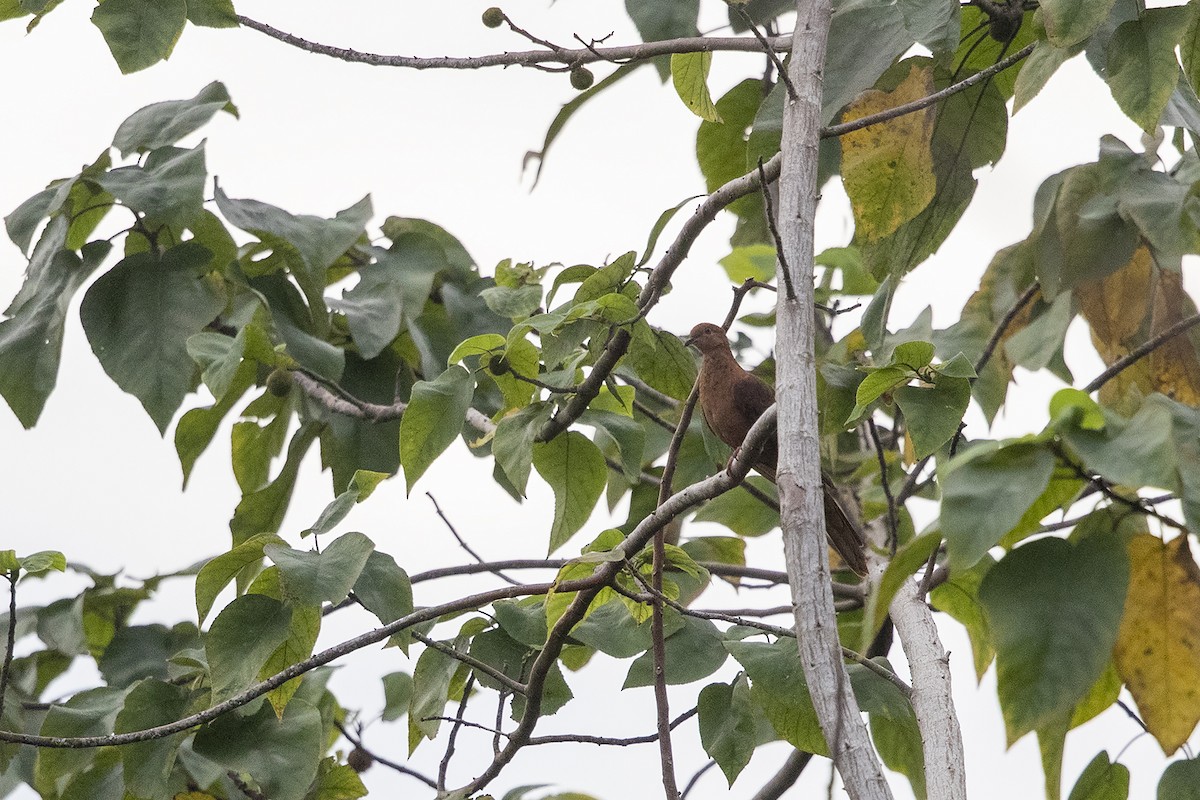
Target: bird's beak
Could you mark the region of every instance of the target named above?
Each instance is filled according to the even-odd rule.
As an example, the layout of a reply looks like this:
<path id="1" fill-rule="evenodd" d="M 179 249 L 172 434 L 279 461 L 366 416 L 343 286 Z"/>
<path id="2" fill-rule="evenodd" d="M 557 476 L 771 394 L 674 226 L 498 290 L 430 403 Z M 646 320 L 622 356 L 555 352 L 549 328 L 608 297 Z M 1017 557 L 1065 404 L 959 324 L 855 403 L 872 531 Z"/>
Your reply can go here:
<path id="1" fill-rule="evenodd" d="M 694 337 L 689 335 L 683 339 L 683 342 L 686 347 L 691 347 L 695 345 Z"/>

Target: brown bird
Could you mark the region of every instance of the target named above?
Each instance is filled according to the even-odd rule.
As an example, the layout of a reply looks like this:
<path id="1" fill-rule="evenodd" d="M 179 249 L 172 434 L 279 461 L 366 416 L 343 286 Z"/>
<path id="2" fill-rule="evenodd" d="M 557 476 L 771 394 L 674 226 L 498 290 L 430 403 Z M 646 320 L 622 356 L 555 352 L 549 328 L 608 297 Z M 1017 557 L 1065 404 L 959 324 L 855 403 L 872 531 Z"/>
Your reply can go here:
<path id="1" fill-rule="evenodd" d="M 735 449 L 741 446 L 750 428 L 775 401 L 773 390 L 757 376 L 743 369 L 734 357 L 723 328 L 710 323 L 700 323 L 692 329 L 686 343 L 700 350 L 703 360 L 699 375 L 699 402 L 704 418 L 712 432 L 722 441 Z M 836 496 L 837 491 L 828 477 L 822 473 L 825 518 L 829 542 L 849 568 L 861 576 L 866 574 L 867 566 L 864 554 L 865 539 L 845 513 Z M 777 440 L 772 436 L 762 449 L 754 469 L 775 483 L 777 462 Z"/>

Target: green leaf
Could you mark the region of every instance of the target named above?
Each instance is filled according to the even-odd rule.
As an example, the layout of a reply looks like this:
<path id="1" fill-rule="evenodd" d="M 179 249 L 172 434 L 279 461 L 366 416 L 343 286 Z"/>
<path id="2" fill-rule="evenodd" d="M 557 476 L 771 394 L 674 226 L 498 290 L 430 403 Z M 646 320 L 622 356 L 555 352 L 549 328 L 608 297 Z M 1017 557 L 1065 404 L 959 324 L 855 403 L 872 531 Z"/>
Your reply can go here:
<path id="1" fill-rule="evenodd" d="M 207 388 L 218 401 L 223 397 L 233 382 L 241 365 L 244 351 L 247 327 L 238 332 L 237 336 L 232 338 L 226 335 L 205 331 L 190 336 L 184 343 L 188 354 L 203 370 L 201 378 Z"/>
<path id="2" fill-rule="evenodd" d="M 413 609 L 412 589 L 408 574 L 397 564 L 392 556 L 376 551 L 372 551 L 354 586 L 354 593 L 360 604 L 377 617 L 381 623 L 386 625 L 412 613 Z M 395 643 L 407 647 L 407 630 L 396 635 L 388 644 Z"/>
<path id="3" fill-rule="evenodd" d="M 118 128 L 112 143 L 124 158 L 136 152 L 145 152 L 176 143 L 205 125 L 221 110 L 225 110 L 237 117 L 237 112 L 224 85 L 216 80 L 205 87 L 192 99 L 153 103 L 132 114 Z M 191 5 L 201 6 L 200 0 L 188 0 L 188 12 L 192 11 Z"/>
<path id="4" fill-rule="evenodd" d="M 933 589 L 930 595 L 930 601 L 936 610 L 947 613 L 965 627 L 971 643 L 977 680 L 982 680 L 994 657 L 993 637 L 981 604 L 978 598 L 978 591 L 984 577 L 995 563 L 990 555 L 986 555 L 969 570 L 955 572 L 947 582 Z"/>
<path id="5" fill-rule="evenodd" d="M 346 598 L 358 579 L 374 547 L 373 541 L 361 533 L 349 532 L 337 538 L 320 552 L 296 550 L 285 545 L 269 544 L 264 547 L 264 554 L 279 567 L 284 598 L 298 605 L 318 605 L 323 602 L 337 604 Z"/>
<path id="6" fill-rule="evenodd" d="M 187 0 L 187 16 L 189 21 L 198 26 L 218 28 L 237 27 L 239 22 L 231 0 Z"/>
<path id="7" fill-rule="evenodd" d="M 384 690 L 385 703 L 381 718 L 385 721 L 393 721 L 407 714 L 413 690 L 413 678 L 406 672 L 394 672 L 382 676 L 382 682 Z"/>
<path id="8" fill-rule="evenodd" d="M 699 0 L 670 0 L 670 2 L 646 2 L 642 0 L 626 0 L 625 8 L 644 42 L 649 42 L 697 35 L 697 23 L 699 11 Z M 664 59 L 654 62 L 664 82 L 669 73 Z"/>
<path id="9" fill-rule="evenodd" d="M 1107 751 L 1100 751 L 1089 763 L 1077 780 L 1067 800 L 1128 800 L 1130 773 L 1126 766 L 1120 763 L 1110 762 Z M 1170 794 L 1171 798 L 1182 797 L 1178 794 Z"/>
<path id="10" fill-rule="evenodd" d="M 1047 38 L 1055 47 L 1068 47 L 1084 41 L 1100 29 L 1117 0 L 1045 0 L 1041 4 L 1041 14 Z"/>
<path id="11" fill-rule="evenodd" d="M 412 232 L 399 235 L 389 249 L 369 248 L 377 261 L 359 269 L 359 281 L 354 288 L 343 291 L 341 300 L 329 300 L 330 305 L 345 314 L 352 335 L 364 359 L 373 359 L 395 339 L 405 319 L 410 321 L 421 315 L 437 274 L 446 264 L 446 254 L 436 239 L 426 234 Z"/>
<path id="12" fill-rule="evenodd" d="M 886 366 L 871 370 L 859 385 L 856 391 L 856 404 L 845 424 L 858 419 L 865 414 L 869 407 L 884 394 L 906 384 L 914 378 L 912 370 L 897 366 Z"/>
<path id="13" fill-rule="evenodd" d="M 1188 23 L 1189 9 L 1184 6 L 1144 10 L 1138 19 L 1123 23 L 1113 35 L 1108 45 L 1108 70 L 1106 78 L 1114 98 L 1124 113 L 1145 131 L 1154 131 L 1176 87 L 1180 72 L 1174 51 Z"/>
<path id="14" fill-rule="evenodd" d="M 167 146 L 153 151 L 146 159 L 144 166 L 130 166 L 117 168 L 100 174 L 93 180 L 129 208 L 146 215 L 151 224 L 190 225 L 201 216 L 205 182 L 207 175 L 205 163 L 205 142 L 190 151 Z"/>
<path id="15" fill-rule="evenodd" d="M 685 400 L 689 395 L 697 374 L 695 359 L 679 338 L 670 333 L 646 326 L 636 326 L 628 355 L 629 363 L 641 378 L 653 388 L 679 400 Z"/>
<path id="16" fill-rule="evenodd" d="M 542 477 L 552 487 L 555 497 L 555 513 L 550 535 L 548 553 L 553 553 L 586 523 L 604 489 L 607 475 L 607 466 L 601 453 L 594 443 L 577 431 L 568 431 L 547 442 L 533 444 L 532 463 Z"/>
<path id="17" fill-rule="evenodd" d="M 168 783 L 174 766 L 179 745 L 186 736 L 186 732 L 171 736 L 127 745 L 119 749 L 122 761 L 125 790 L 132 796 L 149 798 L 169 796 Z M 116 718 L 113 733 L 122 733 L 147 729 L 175 721 L 185 716 L 188 710 L 189 692 L 183 688 L 157 680 L 147 679 L 135 685 L 126 697 L 124 706 Z"/>
<path id="18" fill-rule="evenodd" d="M 903 720 L 894 720 L 883 714 L 875 713 L 870 715 L 869 721 L 872 738 L 883 762 L 890 769 L 905 775 L 908 779 L 916 800 L 923 800 L 927 797 L 924 758 L 921 735 L 914 714 Z"/>
<path id="19" fill-rule="evenodd" d="M 550 407 L 541 403 L 536 403 L 501 419 L 497 426 L 492 443 L 492 450 L 496 464 L 519 495 L 524 496 L 532 464 L 532 457 L 535 439 L 543 423 L 549 419 Z"/>
<path id="20" fill-rule="evenodd" d="M 753 244 L 736 248 L 718 262 L 724 268 L 731 282 L 740 284 L 749 279 L 766 282 L 775 278 L 776 264 L 776 252 L 774 246 L 766 244 Z"/>
<path id="21" fill-rule="evenodd" d="M 86 292 L 79 312 L 89 341 L 105 372 L 125 391 L 136 396 L 162 433 L 191 388 L 194 365 L 187 351 L 187 340 L 220 314 L 225 302 L 206 282 L 196 276 L 196 268 L 207 260 L 208 252 L 201 247 L 183 243 L 157 256 L 151 250 L 128 257 L 99 279 Z"/>
<path id="22" fill-rule="evenodd" d="M 321 628 L 322 612 L 320 605 L 294 605 L 286 639 L 268 658 L 259 671 L 257 679 L 262 681 L 311 656 Z M 297 676 L 274 688 L 266 696 L 277 715 L 282 716 L 291 699 L 300 688 L 303 677 Z"/>
<path id="23" fill-rule="evenodd" d="M 73 295 L 108 253 L 110 245 L 101 242 L 85 246 L 82 259 L 64 248 L 68 224 L 67 218 L 59 216 L 50 222 L 42 236 L 29 262 L 24 283 L 5 313 L 9 318 L 0 322 L 0 391 L 24 428 L 31 428 L 37 421 L 46 401 L 56 382 L 65 320 Z"/>
<path id="24" fill-rule="evenodd" d="M 1010 745 L 1027 732 L 1071 716 L 1074 707 L 1107 668 L 1122 615 L 1129 574 L 1127 556 L 1118 535 L 1111 531 L 1092 534 L 1073 546 L 1063 539 L 1049 538 L 1032 541 L 1012 551 L 990 570 L 980 586 L 979 597 L 996 640 L 998 689 Z"/>
<path id="25" fill-rule="evenodd" d="M 611 601 L 590 609 L 587 617 L 572 630 L 572 637 L 605 654 L 618 659 L 630 658 L 649 650 L 652 644 L 650 623 L 637 621 L 621 601 Z M 670 609 L 664 611 L 664 635 L 669 636 L 682 627 L 683 617 Z"/>
<path id="26" fill-rule="evenodd" d="M 828 750 L 812 704 L 806 680 L 801 667 L 797 644 L 794 639 L 786 638 L 767 644 L 743 641 L 726 641 L 725 646 L 737 661 L 742 664 L 751 681 L 751 696 L 780 736 L 798 749 L 820 755 L 826 754 Z"/>
<path id="27" fill-rule="evenodd" d="M 364 235 L 365 226 L 373 211 L 369 195 L 330 219 L 307 215 L 295 215 L 269 204 L 254 200 L 230 199 L 219 187 L 215 193 L 218 208 L 230 224 L 258 236 L 267 246 L 289 248 L 300 258 L 295 273 L 311 303 L 315 292 L 318 296 L 325 286 L 325 270 L 329 267 Z"/>
<path id="28" fill-rule="evenodd" d="M 706 678 L 722 666 L 729 657 L 720 632 L 710 621 L 693 617 L 684 617 L 682 627 L 665 639 L 664 671 L 667 685 L 682 685 Z M 634 661 L 628 672 L 622 689 L 654 685 L 654 661 L 652 653 L 647 652 Z"/>
<path id="29" fill-rule="evenodd" d="M 483 290 L 480 294 L 489 308 L 499 315 L 514 320 L 523 319 L 531 315 L 540 306 L 542 298 L 542 286 L 534 284 L 516 287 L 500 286 L 494 286 Z"/>
<path id="30" fill-rule="evenodd" d="M 487 333 L 470 337 L 459 344 L 452 352 L 448 359 L 447 367 L 457 364 L 467 357 L 483 358 L 499 351 L 506 346 L 507 340 L 503 335 L 495 333 Z"/>
<path id="31" fill-rule="evenodd" d="M 697 704 L 700 736 L 705 752 L 717 762 L 731 787 L 739 774 L 749 762 L 754 752 L 757 736 L 757 724 L 751 699 L 749 684 L 745 676 L 741 675 L 731 684 L 713 683 L 701 690 Z"/>
<path id="32" fill-rule="evenodd" d="M 1053 472 L 1055 460 L 1053 454 L 1043 446 L 1027 443 L 1016 443 L 1001 448 L 989 443 L 975 447 L 951 461 L 941 477 L 942 494 L 941 528 L 945 538 L 952 572 L 968 569 L 1020 522 L 1025 512 L 1044 491 Z"/>
<path id="33" fill-rule="evenodd" d="M 205 651 L 210 670 L 214 703 L 230 698 L 252 684 L 269 657 L 288 637 L 292 613 L 291 607 L 264 595 L 249 594 L 235 599 L 218 614 L 205 637 Z"/>
<path id="34" fill-rule="evenodd" d="M 896 402 L 904 413 L 916 458 L 921 459 L 933 453 L 952 438 L 958 430 L 971 398 L 971 385 L 969 379 L 940 376 L 933 387 L 904 386 L 896 389 L 894 395 Z"/>
<path id="35" fill-rule="evenodd" d="M 931 363 L 935 352 L 935 346 L 931 343 L 923 341 L 908 341 L 897 344 L 892 353 L 890 366 L 906 367 L 915 372 Z"/>
<path id="36" fill-rule="evenodd" d="M 301 536 L 324 534 L 336 527 L 348 514 L 355 504 L 364 501 L 379 483 L 389 477 L 388 474 L 366 470 L 357 470 L 346 491 L 338 495 L 322 512 L 313 526 L 302 532 Z"/>
<path id="37" fill-rule="evenodd" d="M 194 749 L 197 754 L 235 772 L 251 775 L 263 795 L 274 800 L 303 800 L 316 774 L 325 739 L 321 712 L 310 703 L 297 701 L 289 704 L 282 717 L 278 718 L 269 704 L 264 704 L 252 715 L 226 714 L 205 726 L 195 736 Z"/>
<path id="38" fill-rule="evenodd" d="M 60 737 L 101 736 L 111 732 L 114 719 L 122 707 L 125 694 L 123 690 L 102 687 L 77 693 L 64 703 L 51 705 L 40 728 L 41 735 Z M 42 793 L 58 794 L 52 788 L 62 776 L 85 769 L 97 757 L 98 749 L 46 749 L 38 752 L 34 769 L 34 788 L 42 787 Z"/>
<path id="39" fill-rule="evenodd" d="M 780 526 L 779 513 L 739 486 L 705 503 L 695 515 L 694 520 L 721 524 L 740 536 L 754 537 L 765 534 Z M 771 494 L 774 490 L 772 484 L 764 478 L 750 477 L 747 482 L 761 491 Z"/>
<path id="40" fill-rule="evenodd" d="M 705 179 L 706 190 L 711 192 L 755 168 L 757 162 L 748 151 L 746 130 L 752 126 L 763 98 L 763 85 L 759 79 L 747 79 L 734 86 L 718 100 L 715 107 L 718 120 L 702 122 L 696 136 L 696 158 Z M 754 192 L 732 202 L 727 209 L 740 217 L 731 242 L 735 247 L 757 243 L 774 244 L 765 216 L 764 203 L 761 193 Z M 773 248 L 769 259 L 756 259 L 764 262 L 754 271 L 767 280 L 775 274 Z M 722 261 L 733 280 L 739 283 L 745 278 L 732 277 L 750 265 L 731 266 Z"/>
<path id="41" fill-rule="evenodd" d="M 320 427 L 316 422 L 302 424 L 295 432 L 289 445 L 287 457 L 279 473 L 273 481 L 260 489 L 246 492 L 239 503 L 229 525 L 236 545 L 259 533 L 273 533 L 278 531 L 288 507 L 302 459 L 315 440 Z"/>
<path id="42" fill-rule="evenodd" d="M 1088 468 L 1116 483 L 1132 486 L 1155 486 L 1174 490 L 1179 484 L 1179 461 L 1169 401 L 1160 396 L 1142 404 L 1132 418 L 1126 420 L 1114 415 L 1108 416 L 1103 430 L 1095 430 L 1095 416 L 1073 415 L 1070 424 L 1062 424 L 1059 429 L 1064 438 Z M 1082 427 L 1086 421 L 1094 427 L 1089 429 Z"/>
<path id="43" fill-rule="evenodd" d="M 899 3 L 877 2 L 838 3 L 830 24 L 827 62 L 823 71 L 823 83 L 821 117 L 822 124 L 830 122 L 844 106 L 873 85 L 889 66 L 915 43 L 915 38 L 906 28 Z M 861 43 L 870 41 L 871 47 L 862 47 Z"/>
<path id="44" fill-rule="evenodd" d="M 17 559 L 19 566 L 27 575 L 39 575 L 52 570 L 65 573 L 67 564 L 64 554 L 58 551 L 44 550 Z"/>
<path id="45" fill-rule="evenodd" d="M 185 25 L 187 17 L 187 4 L 185 0 L 106 0 L 93 11 L 92 21 L 101 31 L 110 50 L 122 73 L 127 74 L 147 68 L 169 57 Z"/>
<path id="46" fill-rule="evenodd" d="M 1171 762 L 1164 771 L 1157 788 L 1156 800 L 1200 800 L 1200 758 L 1193 758 Z"/>
<path id="47" fill-rule="evenodd" d="M 400 460 L 404 471 L 409 495 L 415 483 L 434 461 L 455 439 L 462 429 L 466 412 L 470 405 L 475 386 L 474 376 L 460 366 L 452 366 L 432 381 L 420 381 L 414 384 L 409 404 L 403 415 L 400 430 Z"/>
<path id="48" fill-rule="evenodd" d="M 722 122 L 707 87 L 707 79 L 713 55 L 708 51 L 692 53 L 676 53 L 671 56 L 671 71 L 673 86 L 686 107 L 702 119 L 713 122 Z"/>
<path id="49" fill-rule="evenodd" d="M 451 679 L 458 668 L 458 661 L 438 650 L 427 646 L 421 653 L 413 673 L 413 683 L 408 712 L 409 726 L 409 754 L 413 752 L 424 738 L 435 739 L 441 724 L 437 717 L 441 716 L 449 695 Z"/>
<path id="50" fill-rule="evenodd" d="M 614 446 L 619 455 L 625 479 L 632 485 L 639 480 L 645 446 L 645 428 L 630 416 L 609 411 L 600 411 L 589 409 L 579 418 L 582 424 L 595 426 L 597 443 L 606 448 Z"/>

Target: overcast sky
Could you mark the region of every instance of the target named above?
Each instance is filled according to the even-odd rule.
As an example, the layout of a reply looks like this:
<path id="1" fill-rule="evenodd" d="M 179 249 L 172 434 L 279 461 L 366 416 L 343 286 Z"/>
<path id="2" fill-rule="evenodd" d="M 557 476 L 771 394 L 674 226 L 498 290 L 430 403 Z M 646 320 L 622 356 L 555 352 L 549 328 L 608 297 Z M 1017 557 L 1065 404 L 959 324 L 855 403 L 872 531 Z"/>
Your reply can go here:
<path id="1" fill-rule="evenodd" d="M 0 214 L 6 214 L 52 179 L 73 174 L 103 151 L 121 120 L 150 102 L 190 97 L 213 79 L 224 81 L 242 117 L 220 116 L 192 139 L 207 138 L 208 166 L 230 196 L 260 199 L 294 212 L 330 215 L 371 193 L 378 223 L 389 214 L 428 218 L 459 237 L 487 275 L 499 260 L 596 264 L 644 244 L 658 213 L 705 189 L 693 157 L 697 121 L 650 69 L 640 71 L 587 106 L 562 132 L 535 191 L 521 169 L 525 152 L 537 149 L 558 107 L 575 95 L 565 76 L 515 68 L 473 72 L 418 72 L 348 64 L 300 52 L 249 30 L 186 29 L 170 61 L 129 77 L 120 75 L 83 3 L 65 3 L 27 37 L 19 20 L 0 24 L 0 108 Z M 35 430 L 25 432 L 7 409 L 0 409 L 0 496 L 7 528 L 2 546 L 23 553 L 52 547 L 91 567 L 143 577 L 180 568 L 228 548 L 228 520 L 239 496 L 230 471 L 227 427 L 200 460 L 185 493 L 170 433 L 162 440 L 134 397 L 122 394 L 100 369 L 72 312 L 58 383 Z M 1139 131 L 1118 113 L 1104 85 L 1079 58 L 1057 74 L 1046 91 L 1012 120 L 1006 156 L 994 170 L 982 172 L 975 202 L 940 253 L 906 280 L 893 309 L 892 328 L 903 328 L 928 304 L 938 328 L 952 324 L 994 251 L 1028 235 L 1033 192 L 1046 175 L 1095 158 L 1100 134 L 1112 133 L 1138 148 Z M 436 517 L 425 492 L 432 492 L 474 547 L 490 558 L 544 555 L 552 495 L 535 477 L 527 502 L 519 506 L 491 482 L 491 466 L 456 444 L 405 499 L 402 481 L 391 481 L 353 511 L 341 530 L 362 530 L 410 571 L 467 560 Z M 490 3 L 242 2 L 239 12 L 312 40 L 369 51 L 415 55 L 468 55 L 528 47 L 511 32 L 483 28 L 478 15 Z M 955 695 L 965 729 L 971 798 L 1039 797 L 1043 780 L 1035 739 L 1027 736 L 1006 754 L 992 671 L 976 690 L 968 643 L 956 622 L 942 625 L 955 676 Z M 655 796 L 658 770 L 655 748 L 566 747 L 525 751 L 491 788 L 497 794 L 525 782 L 552 782 L 607 799 Z M 618 692 L 627 666 L 600 657 L 585 671 L 567 676 L 578 698 L 538 731 L 638 734 L 653 730 L 651 689 Z M 727 252 L 731 221 L 723 217 L 703 235 L 650 321 L 678 332 L 725 314 L 730 287 L 716 261 Z M 503 8 L 522 26 L 552 41 L 571 44 L 571 34 L 629 44 L 637 39 L 620 1 L 508 3 Z M 377 713 L 383 698 L 374 675 L 413 667 L 398 651 L 373 649 L 346 662 L 331 683 L 345 705 Z M 1119 711 L 1110 711 L 1069 736 L 1064 772 L 1067 788 L 1099 748 L 1114 756 L 1137 734 L 1136 726 Z M 1021 373 L 993 436 L 1040 429 L 1056 378 Z M 332 496 L 329 478 L 309 459 L 282 532 L 293 544 Z M 1121 757 L 1133 769 L 1132 797 L 1150 797 L 1164 761 L 1156 743 L 1142 736 Z M 819 248 L 847 243 L 853 230 L 844 197 L 832 186 L 825 194 L 817 231 Z M 133 620 L 171 622 L 195 617 L 189 584 L 176 581 Z M 759 56 L 717 53 L 710 82 L 714 97 L 761 67 Z M 750 796 L 782 761 L 787 748 L 776 743 L 760 749 L 730 795 Z M 490 736 L 462 735 L 451 779 L 464 783 L 489 757 Z M 1102 368 L 1077 320 L 1066 359 L 1083 383 Z M 6 238 L 0 242 L 0 305 L 20 286 L 24 257 Z M 386 755 L 403 760 L 404 723 L 371 725 L 366 743 Z M 83 587 L 77 576 L 22 585 L 22 603 L 45 602 Z M 692 722 L 676 735 L 681 782 L 705 760 Z M 328 620 L 319 648 L 370 627 L 369 616 L 348 612 Z M 96 684 L 95 671 L 80 664 L 50 688 L 57 696 Z M 416 785 L 377 766 L 366 777 L 380 797 Z M 817 760 L 791 796 L 810 796 L 828 783 L 828 761 Z M 780 564 L 778 533 L 750 543 L 752 564 Z M 764 595 L 717 589 L 705 596 L 704 605 L 762 603 Z M 459 595 L 466 583 L 419 586 L 416 602 L 427 604 Z M 725 796 L 724 779 L 713 769 L 691 797 Z M 704 0 L 701 29 L 715 28 L 724 21 L 724 3 Z M 568 555 L 608 525 L 600 513 L 563 551 Z M 441 745 L 424 745 L 413 764 L 434 773 Z M 673 711 L 687 710 L 703 682 L 673 692 Z M 975 411 L 968 416 L 972 436 L 986 435 Z M 893 775 L 898 798 L 912 796 L 904 779 Z M 684 533 L 718 533 L 697 522 Z M 892 658 L 903 674 L 903 655 L 897 647 Z"/>

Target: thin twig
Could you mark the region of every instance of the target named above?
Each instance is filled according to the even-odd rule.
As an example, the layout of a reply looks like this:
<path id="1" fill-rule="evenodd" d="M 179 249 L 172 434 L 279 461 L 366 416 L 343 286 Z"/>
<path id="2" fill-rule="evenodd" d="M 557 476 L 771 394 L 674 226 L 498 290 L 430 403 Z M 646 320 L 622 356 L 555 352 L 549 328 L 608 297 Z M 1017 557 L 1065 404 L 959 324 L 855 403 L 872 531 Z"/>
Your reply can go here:
<path id="1" fill-rule="evenodd" d="M 426 491 L 426 495 L 432 503 L 437 514 L 462 548 L 480 564 L 486 563 L 485 559 L 476 552 L 464 539 L 458 532 L 453 524 L 448 518 L 431 492 Z M 498 570 L 493 570 L 492 573 L 504 581 L 512 585 L 518 585 L 521 583 Z"/>
<path id="2" fill-rule="evenodd" d="M 887 503 L 888 544 L 891 555 L 895 556 L 898 544 L 898 527 L 896 502 L 890 487 L 887 464 L 883 448 L 875 421 L 868 415 L 867 420 L 869 432 L 876 452 L 881 474 L 881 484 Z"/>
<path id="3" fill-rule="evenodd" d="M 780 264 L 780 269 L 785 286 L 788 300 L 794 301 L 796 297 L 789 267 L 780 234 L 776 224 L 776 219 L 769 184 L 763 171 L 763 162 L 761 156 L 757 163 L 760 179 L 760 190 L 764 200 L 766 220 L 775 245 L 776 256 Z M 785 80 L 789 80 L 787 76 L 786 71 L 781 70 L 780 74 Z M 789 81 L 789 89 L 794 93 Z"/>
<path id="4" fill-rule="evenodd" d="M 621 738 L 609 737 L 581 734 L 559 734 L 536 737 L 530 737 L 528 745 L 542 745 L 558 743 L 576 743 L 593 744 L 607 746 L 625 746 L 658 742 L 660 734 L 658 732 L 641 736 Z M 698 709 L 693 707 L 668 723 L 668 730 L 673 730 L 698 713 Z"/>
<path id="5" fill-rule="evenodd" d="M 1033 51 L 1036 43 L 1030 45 L 985 69 L 932 94 L 914 101 L 851 121 L 826 127 L 821 130 L 821 138 L 839 137 L 847 133 L 891 120 L 910 113 L 914 113 L 986 80 L 1029 56 Z"/>
<path id="6" fill-rule="evenodd" d="M 754 796 L 752 800 L 777 800 L 790 788 L 794 785 L 813 757 L 812 753 L 799 750 L 792 750 L 784 763 L 777 772 Z"/>
<path id="7" fill-rule="evenodd" d="M 458 732 L 463 727 L 465 712 L 475 680 L 475 676 L 472 672 L 467 678 L 464 685 L 462 697 L 458 707 L 456 715 L 450 731 L 444 755 L 439 765 L 437 784 L 438 793 L 444 793 L 446 784 L 446 777 L 451 759 L 454 753 Z"/>
<path id="8" fill-rule="evenodd" d="M 696 785 L 702 776 L 718 764 L 714 759 L 711 759 L 694 773 L 685 786 L 680 796 L 680 800 L 685 800 L 691 791 Z"/>
<path id="9" fill-rule="evenodd" d="M 334 724 L 346 739 L 353 745 L 369 755 L 374 763 L 378 763 L 399 773 L 413 778 L 436 790 L 438 786 L 434 780 L 405 765 L 397 763 L 379 755 L 366 747 L 361 737 L 352 735 L 341 723 L 334 719 Z"/>
<path id="10" fill-rule="evenodd" d="M 789 98 L 793 101 L 797 99 L 798 95 L 772 43 L 766 39 L 742 5 L 730 5 L 741 17 L 753 35 L 757 38 L 787 89 Z"/>
<path id="11" fill-rule="evenodd" d="M 16 586 L 18 570 L 11 570 L 3 576 L 9 581 L 9 606 L 8 613 L 9 617 L 6 636 L 6 649 L 2 667 L 0 667 L 0 719 L 2 719 L 4 710 L 7 690 L 11 674 L 11 666 L 15 644 L 15 634 L 17 610 L 16 601 L 17 590 Z"/>
<path id="12" fill-rule="evenodd" d="M 523 695 L 527 693 L 527 687 L 498 669 L 481 661 L 446 644 L 426 636 L 414 630 L 411 634 L 413 638 L 455 660 L 469 666 L 473 670 L 487 675 L 498 682 L 512 692 Z"/>
<path id="13" fill-rule="evenodd" d="M 1096 391 L 1118 374 L 1149 354 L 1169 340 L 1186 331 L 1200 322 L 1200 312 L 1191 316 L 1184 318 L 1136 348 L 1126 355 L 1116 361 L 1088 384 L 1083 390 L 1088 393 Z"/>
<path id="14" fill-rule="evenodd" d="M 239 14 L 238 21 L 244 26 L 299 49 L 353 63 L 416 69 L 476 69 L 499 66 L 533 66 L 558 63 L 572 65 L 619 60 L 649 60 L 660 56 L 681 53 L 726 51 L 757 52 L 763 47 L 758 40 L 750 37 L 691 37 L 616 47 L 545 50 L 517 51 L 469 57 L 423 57 L 376 54 L 312 42 Z M 771 46 L 781 50 L 790 48 L 791 36 L 779 36 L 770 41 Z"/>

